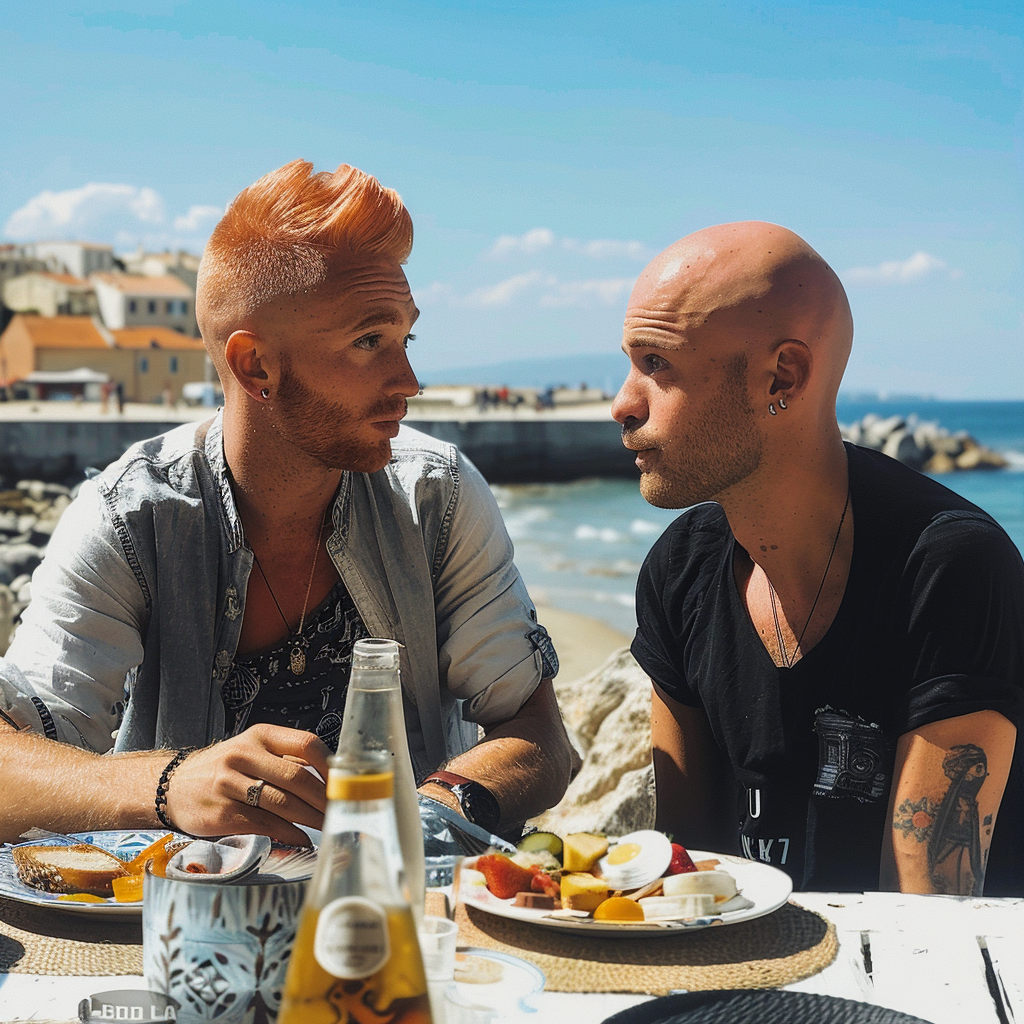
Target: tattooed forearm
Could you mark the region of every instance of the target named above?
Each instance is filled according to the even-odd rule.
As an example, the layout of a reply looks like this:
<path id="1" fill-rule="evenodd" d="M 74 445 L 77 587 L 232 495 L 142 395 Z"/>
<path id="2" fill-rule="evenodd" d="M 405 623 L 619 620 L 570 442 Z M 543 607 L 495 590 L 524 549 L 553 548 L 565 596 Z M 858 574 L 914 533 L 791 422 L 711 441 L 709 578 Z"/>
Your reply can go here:
<path id="1" fill-rule="evenodd" d="M 937 804 L 924 795 L 917 802 L 905 798 L 895 810 L 892 825 L 893 829 L 926 844 L 929 875 L 935 892 L 981 896 L 984 878 L 977 794 L 988 776 L 986 753 L 975 743 L 953 746 L 942 760 L 943 771 L 949 781 L 946 791 Z"/>

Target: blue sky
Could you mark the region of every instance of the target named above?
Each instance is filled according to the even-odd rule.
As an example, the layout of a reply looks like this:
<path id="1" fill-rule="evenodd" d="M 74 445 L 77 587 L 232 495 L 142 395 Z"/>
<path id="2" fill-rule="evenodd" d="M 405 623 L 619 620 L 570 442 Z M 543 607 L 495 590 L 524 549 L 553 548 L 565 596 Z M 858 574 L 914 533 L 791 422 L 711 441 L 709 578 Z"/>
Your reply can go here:
<path id="1" fill-rule="evenodd" d="M 445 367 L 557 355 L 614 351 L 630 286 L 647 259 L 676 238 L 711 223 L 750 218 L 778 221 L 801 233 L 836 269 L 848 287 L 858 328 L 847 388 L 927 393 L 953 398 L 1024 398 L 1024 218 L 1022 214 L 1024 19 L 1019 3 L 761 6 L 747 3 L 385 2 L 374 3 L 85 2 L 11 6 L 0 27 L 4 98 L 0 115 L 0 232 L 5 238 L 86 237 L 129 249 L 140 243 L 200 248 L 218 212 L 239 189 L 283 162 L 302 156 L 324 169 L 352 162 L 399 190 L 413 214 L 418 239 L 407 271 L 423 313 L 414 344 L 414 365 L 437 376 Z"/>

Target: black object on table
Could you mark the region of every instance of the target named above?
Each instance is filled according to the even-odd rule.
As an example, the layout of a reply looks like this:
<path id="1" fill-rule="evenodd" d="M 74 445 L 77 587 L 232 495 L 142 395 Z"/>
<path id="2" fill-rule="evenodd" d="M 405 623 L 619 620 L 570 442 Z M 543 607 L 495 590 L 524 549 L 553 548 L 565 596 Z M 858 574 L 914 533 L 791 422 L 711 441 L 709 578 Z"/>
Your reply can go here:
<path id="1" fill-rule="evenodd" d="M 887 1008 L 826 995 L 770 989 L 722 990 L 677 994 L 659 998 L 624 1010 L 606 1019 L 602 1024 L 931 1024 L 920 1018 Z"/>

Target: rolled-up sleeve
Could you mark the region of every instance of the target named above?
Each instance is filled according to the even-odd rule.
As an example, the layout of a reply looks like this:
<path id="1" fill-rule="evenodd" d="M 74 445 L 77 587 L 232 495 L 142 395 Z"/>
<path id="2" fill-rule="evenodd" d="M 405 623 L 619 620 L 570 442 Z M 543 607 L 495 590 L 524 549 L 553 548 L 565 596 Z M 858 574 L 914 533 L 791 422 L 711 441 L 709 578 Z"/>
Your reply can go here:
<path id="1" fill-rule="evenodd" d="M 543 679 L 557 673 L 557 658 L 545 630 L 537 623 L 535 609 L 513 560 L 513 547 L 490 489 L 476 468 L 460 453 L 458 487 L 454 497 L 447 543 L 435 584 L 435 610 L 437 627 L 439 671 L 443 685 L 457 698 L 463 700 L 463 718 L 487 727 L 512 719 Z"/>
<path id="2" fill-rule="evenodd" d="M 15 721 L 51 738 L 102 753 L 110 749 L 124 710 L 126 675 L 143 660 L 142 636 L 147 614 L 144 596 L 106 513 L 97 486 L 88 483 L 60 519 L 43 560 L 32 578 L 32 598 L 5 658 L 0 659 L 0 703 L 12 708 Z"/>

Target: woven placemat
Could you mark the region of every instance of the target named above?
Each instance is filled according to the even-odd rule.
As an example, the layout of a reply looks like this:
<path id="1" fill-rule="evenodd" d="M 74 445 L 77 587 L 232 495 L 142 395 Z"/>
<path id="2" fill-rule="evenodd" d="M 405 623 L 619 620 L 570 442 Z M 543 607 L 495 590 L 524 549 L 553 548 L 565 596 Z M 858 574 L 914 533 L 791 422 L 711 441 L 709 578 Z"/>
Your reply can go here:
<path id="1" fill-rule="evenodd" d="M 21 973 L 43 975 L 143 975 L 141 918 L 115 921 L 28 905 L 0 898 L 0 973 Z"/>
<path id="2" fill-rule="evenodd" d="M 456 911 L 460 944 L 497 950 L 529 960 L 547 975 L 546 990 L 566 992 L 610 992 L 664 995 L 674 990 L 777 988 L 820 972 L 833 961 L 839 948 L 834 925 L 819 915 L 791 903 L 754 921 L 655 938 L 601 939 L 498 917 L 460 903 Z"/>

